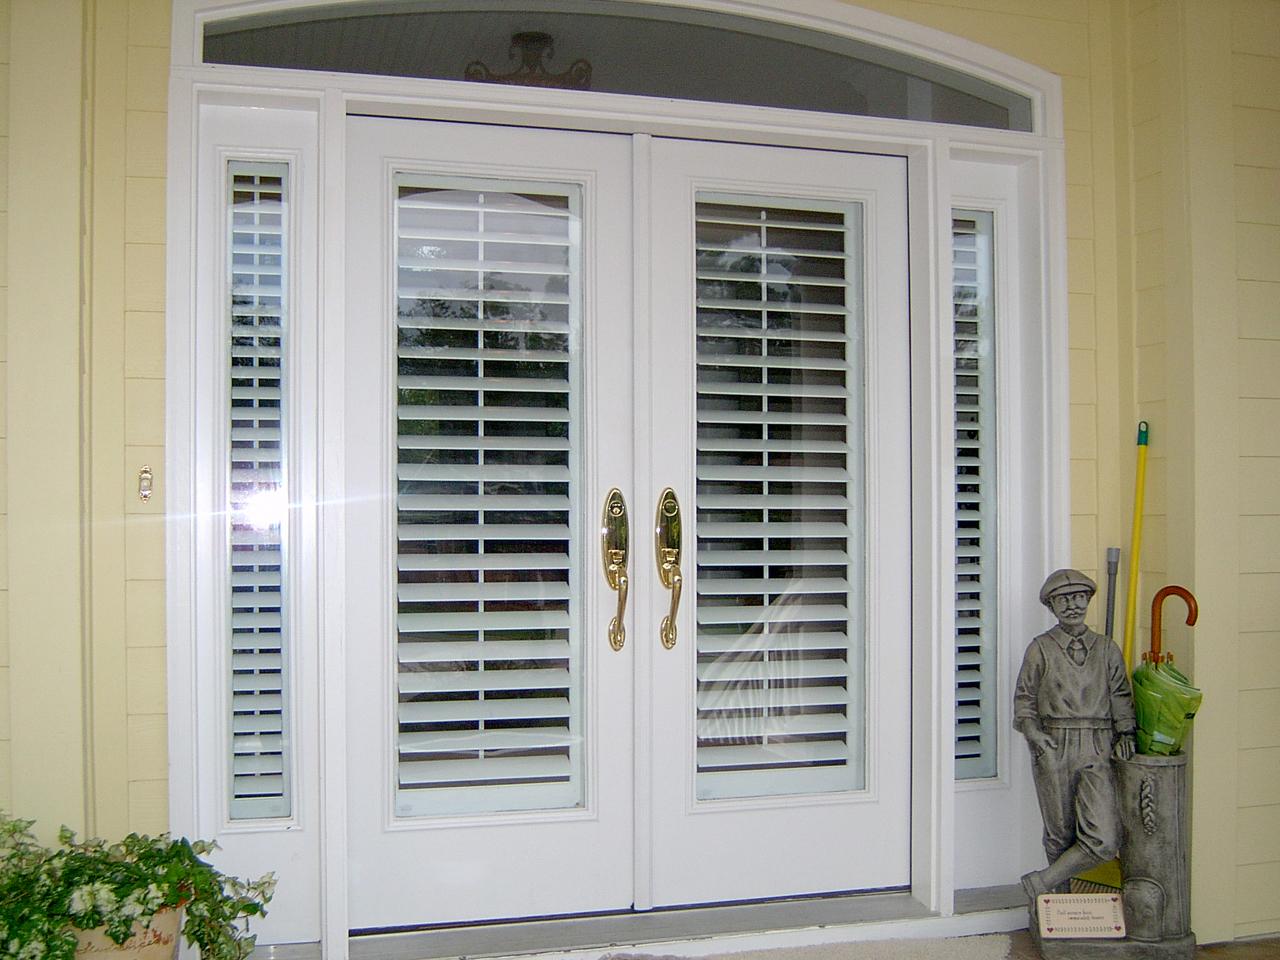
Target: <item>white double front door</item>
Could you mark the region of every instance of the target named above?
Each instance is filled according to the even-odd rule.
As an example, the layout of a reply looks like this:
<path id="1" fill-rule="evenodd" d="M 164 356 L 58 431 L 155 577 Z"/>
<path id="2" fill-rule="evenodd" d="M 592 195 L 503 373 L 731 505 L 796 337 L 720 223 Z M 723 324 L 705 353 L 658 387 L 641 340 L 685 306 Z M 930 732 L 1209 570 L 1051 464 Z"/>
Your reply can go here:
<path id="1" fill-rule="evenodd" d="M 348 142 L 346 396 L 346 631 L 350 916 L 356 930 L 753 899 L 899 886 L 909 882 L 909 529 L 907 260 L 905 162 L 898 158 L 600 134 L 350 118 Z M 603 511 L 614 487 L 625 502 L 627 523 L 602 542 Z M 605 572 L 625 552 L 626 603 Z M 621 611 L 625 637 L 611 644 L 610 621 Z"/>

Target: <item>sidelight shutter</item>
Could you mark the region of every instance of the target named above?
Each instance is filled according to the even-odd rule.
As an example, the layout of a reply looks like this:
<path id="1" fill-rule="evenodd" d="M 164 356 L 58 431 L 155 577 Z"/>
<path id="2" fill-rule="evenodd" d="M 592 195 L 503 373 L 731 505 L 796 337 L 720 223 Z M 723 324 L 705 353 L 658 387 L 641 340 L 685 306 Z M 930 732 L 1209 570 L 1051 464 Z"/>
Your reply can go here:
<path id="1" fill-rule="evenodd" d="M 578 197 L 559 188 L 400 176 L 396 180 L 397 397 L 397 519 L 396 678 L 398 693 L 398 814 L 408 815 L 563 807 L 581 803 L 579 636 L 577 435 Z"/>
<path id="2" fill-rule="evenodd" d="M 953 332 L 956 482 L 955 487 L 956 535 L 956 617 L 955 743 L 956 777 L 964 780 L 996 775 L 996 522 L 995 349 L 992 242 L 993 218 L 990 212 L 953 210 Z"/>
<path id="3" fill-rule="evenodd" d="M 861 234 L 859 206 L 701 195 L 696 209 L 697 439 L 697 787 L 700 799 L 856 789 L 863 786 L 864 721 L 861 568 L 862 454 L 860 284 L 858 260 L 850 254 Z"/>
<path id="4" fill-rule="evenodd" d="M 229 439 L 228 531 L 230 544 L 231 787 L 230 812 L 234 819 L 289 816 L 290 812 L 287 680 L 288 633 L 285 618 L 287 515 L 288 494 L 284 442 L 284 340 L 287 325 L 285 212 L 288 166 L 280 163 L 234 162 L 229 165 Z"/>

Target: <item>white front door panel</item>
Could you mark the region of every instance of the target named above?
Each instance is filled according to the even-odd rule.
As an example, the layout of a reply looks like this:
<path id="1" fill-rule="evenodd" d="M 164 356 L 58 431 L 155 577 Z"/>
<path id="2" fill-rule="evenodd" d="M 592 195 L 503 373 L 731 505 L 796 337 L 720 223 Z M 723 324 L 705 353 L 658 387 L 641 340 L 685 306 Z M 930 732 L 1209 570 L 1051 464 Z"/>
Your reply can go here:
<path id="1" fill-rule="evenodd" d="M 609 648 L 597 525 L 606 492 L 630 476 L 629 406 L 602 399 L 630 395 L 630 147 L 627 138 L 354 118 L 349 121 L 347 384 L 347 631 L 351 918 L 356 929 L 625 908 L 631 903 L 631 650 Z"/>
<path id="2" fill-rule="evenodd" d="M 909 881 L 909 508 L 905 163 L 902 159 L 654 139 L 647 183 L 633 183 L 631 137 L 354 118 L 348 123 L 347 552 L 350 897 L 353 929 L 374 929 L 903 886 Z M 629 504 L 633 601 L 622 651 L 607 641 L 616 601 L 603 576 L 598 518 L 608 490 L 618 486 Z M 684 584 L 670 649 L 659 638 L 672 596 L 658 581 L 652 517 L 662 488 L 672 487 L 682 507 Z M 632 461 L 637 419 L 648 425 L 653 449 Z M 634 332 L 653 343 L 649 364 L 632 362 Z M 636 249 L 634 224 L 648 224 L 652 243 Z"/>
<path id="3" fill-rule="evenodd" d="M 909 501 L 905 163 L 902 159 L 682 141 L 656 141 L 653 150 L 653 325 L 666 354 L 653 366 L 652 404 L 666 484 L 673 485 L 686 515 L 685 589 L 675 648 L 653 654 L 653 889 L 655 905 L 748 899 L 905 885 L 909 880 Z"/>

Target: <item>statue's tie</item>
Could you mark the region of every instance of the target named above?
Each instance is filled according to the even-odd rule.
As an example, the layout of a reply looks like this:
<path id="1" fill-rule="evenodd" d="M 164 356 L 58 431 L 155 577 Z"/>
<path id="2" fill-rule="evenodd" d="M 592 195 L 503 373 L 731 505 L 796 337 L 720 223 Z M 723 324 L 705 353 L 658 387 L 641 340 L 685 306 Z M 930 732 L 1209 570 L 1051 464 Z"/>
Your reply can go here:
<path id="1" fill-rule="evenodd" d="M 1067 653 L 1072 660 L 1077 665 L 1081 665 L 1085 662 L 1086 656 L 1086 650 L 1083 641 L 1078 637 L 1073 637 L 1069 642 L 1067 648 Z"/>

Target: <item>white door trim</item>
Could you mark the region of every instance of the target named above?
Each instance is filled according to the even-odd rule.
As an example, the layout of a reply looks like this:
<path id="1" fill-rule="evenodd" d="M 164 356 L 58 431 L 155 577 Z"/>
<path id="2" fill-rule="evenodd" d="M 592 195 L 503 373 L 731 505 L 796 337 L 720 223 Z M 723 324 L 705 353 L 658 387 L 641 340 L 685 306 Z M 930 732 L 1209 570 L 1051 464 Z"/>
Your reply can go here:
<path id="1" fill-rule="evenodd" d="M 913 410 L 913 636 L 936 640 L 913 645 L 912 894 L 927 910 L 950 916 L 954 894 L 955 794 L 951 760 L 954 659 L 949 591 L 954 569 L 947 542 L 951 528 L 951 396 L 937 385 L 949 382 L 949 341 L 940 322 L 950 301 L 950 210 L 955 196 L 969 192 L 951 170 L 953 155 L 1028 170 L 1024 203 L 1033 208 L 1041 283 L 1033 300 L 1044 335 L 1040 351 L 1026 358 L 1025 370 L 1045 383 L 1037 424 L 1048 439 L 1034 468 L 1040 528 L 1027 531 L 1037 559 L 1066 558 L 1068 547 L 1065 184 L 1059 80 L 1048 73 L 967 41 L 830 0 L 797 0 L 786 5 L 715 0 L 660 0 L 752 16 L 782 18 L 910 51 L 1027 92 L 1036 100 L 1037 134 L 749 107 L 433 81 L 200 65 L 193 59 L 201 24 L 210 17 L 300 6 L 299 1 L 232 3 L 221 0 L 175 0 L 169 111 L 166 466 L 169 492 L 167 621 L 171 760 L 170 821 L 175 833 L 209 834 L 198 773 L 201 761 L 192 698 L 198 690 L 196 656 L 197 545 L 190 524 L 198 473 L 193 435 L 195 358 L 189 320 L 194 316 L 198 109 L 205 104 L 298 110 L 315 114 L 322 195 L 332 202 L 317 210 L 321 297 L 317 317 L 319 337 L 330 341 L 341 327 L 342 280 L 343 118 L 353 112 L 666 135 L 902 155 L 909 161 Z M 316 933 L 328 957 L 346 957 L 344 724 L 341 666 L 321 661 L 318 699 L 320 787 L 317 842 L 322 865 Z M 324 534 L 318 561 L 321 575 L 342 555 L 342 457 L 340 445 L 330 444 L 316 465 Z M 331 590 L 318 614 L 320 635 L 337 629 L 344 617 L 342 597 Z M 318 411 L 326 437 L 342 419 L 342 399 L 324 396 Z M 637 422 L 636 450 L 648 447 L 648 424 Z M 646 331 L 636 330 L 636 350 L 648 349 Z M 636 138 L 637 161 L 644 158 L 645 140 Z"/>

